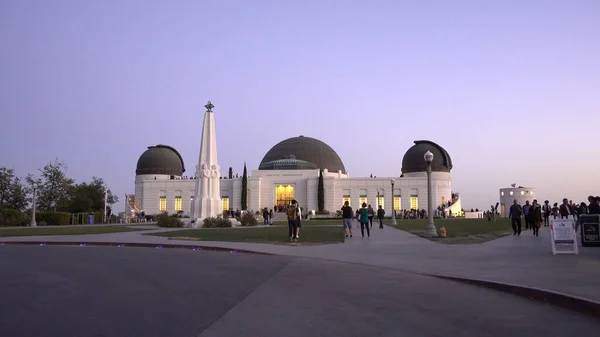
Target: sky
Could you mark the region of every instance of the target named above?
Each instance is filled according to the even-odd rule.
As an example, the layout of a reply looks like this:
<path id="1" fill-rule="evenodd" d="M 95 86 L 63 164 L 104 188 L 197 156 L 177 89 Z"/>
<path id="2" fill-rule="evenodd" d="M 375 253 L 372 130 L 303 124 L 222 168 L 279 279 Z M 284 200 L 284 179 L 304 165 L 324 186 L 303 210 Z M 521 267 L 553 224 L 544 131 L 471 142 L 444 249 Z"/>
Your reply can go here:
<path id="1" fill-rule="evenodd" d="M 0 166 L 12 168 L 22 177 L 59 158 L 68 166 L 67 174 L 79 183 L 100 176 L 119 197 L 133 192 L 137 159 L 150 145 L 167 144 L 180 150 L 190 176 L 198 160 L 204 106 L 209 99 L 214 103 L 219 161 L 224 176 L 230 166 L 240 175 L 245 161 L 249 170 L 256 169 L 265 153 L 275 144 L 287 138 L 303 135 L 321 139 L 339 154 L 352 177 L 400 176 L 402 157 L 415 140 L 429 139 L 443 146 L 453 158 L 452 189 L 461 193 L 464 208 L 487 208 L 499 201 L 499 189 L 514 184 L 537 188 L 537 199 L 584 201 L 589 194 L 600 195 L 600 154 L 597 118 L 600 107 L 600 2 L 593 0 L 418 1 L 348 0 L 216 0 L 131 0 L 1 0 L 0 5 Z"/>

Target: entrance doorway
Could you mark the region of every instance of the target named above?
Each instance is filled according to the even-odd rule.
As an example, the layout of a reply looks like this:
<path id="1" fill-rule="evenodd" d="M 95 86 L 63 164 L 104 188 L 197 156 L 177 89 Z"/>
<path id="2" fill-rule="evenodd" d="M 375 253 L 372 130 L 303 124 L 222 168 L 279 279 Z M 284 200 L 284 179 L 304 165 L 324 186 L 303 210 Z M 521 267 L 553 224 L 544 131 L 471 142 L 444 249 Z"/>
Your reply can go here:
<path id="1" fill-rule="evenodd" d="M 294 198 L 294 185 L 276 185 L 276 205 L 278 210 L 282 210 L 286 208 L 291 205 L 292 201 Z"/>

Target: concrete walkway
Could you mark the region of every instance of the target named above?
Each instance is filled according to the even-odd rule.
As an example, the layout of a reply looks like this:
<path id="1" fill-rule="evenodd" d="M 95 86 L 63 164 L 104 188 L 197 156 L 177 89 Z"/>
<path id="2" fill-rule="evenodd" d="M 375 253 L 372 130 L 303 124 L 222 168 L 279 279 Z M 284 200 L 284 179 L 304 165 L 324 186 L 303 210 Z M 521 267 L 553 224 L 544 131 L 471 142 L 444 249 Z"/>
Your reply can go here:
<path id="1" fill-rule="evenodd" d="M 71 242 L 82 243 L 105 242 L 121 243 L 168 244 L 214 247 L 260 252 L 279 255 L 310 258 L 379 267 L 415 273 L 465 278 L 512 284 L 550 291 L 600 302 L 600 247 L 580 247 L 580 255 L 552 255 L 548 227 L 540 228 L 540 237 L 534 237 L 530 231 L 525 231 L 519 236 L 508 236 L 486 243 L 470 245 L 451 245 L 436 243 L 397 229 L 385 226 L 384 230 L 374 227 L 371 239 L 360 237 L 360 231 L 355 231 L 354 238 L 347 239 L 345 243 L 316 246 L 260 244 L 252 243 L 173 240 L 163 237 L 143 234 L 171 231 L 181 229 L 155 229 L 131 232 L 89 235 L 18 237 L 0 238 L 0 242 Z M 303 226 L 301 237 L 310 231 L 310 226 Z M 287 234 L 287 228 L 282 228 L 282 233 Z"/>

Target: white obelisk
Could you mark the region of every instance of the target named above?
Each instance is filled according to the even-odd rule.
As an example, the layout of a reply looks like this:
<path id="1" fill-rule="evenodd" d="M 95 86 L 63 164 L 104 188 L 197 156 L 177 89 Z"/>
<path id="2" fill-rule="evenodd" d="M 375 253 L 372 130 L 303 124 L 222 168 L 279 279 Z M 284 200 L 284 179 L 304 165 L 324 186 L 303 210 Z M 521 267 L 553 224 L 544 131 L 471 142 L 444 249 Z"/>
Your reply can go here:
<path id="1" fill-rule="evenodd" d="M 220 167 L 218 164 L 214 114 L 212 108 L 215 106 L 209 101 L 205 107 L 207 109 L 204 116 L 198 164 L 196 168 L 196 177 L 193 204 L 190 219 L 194 222 L 193 227 L 199 228 L 203 226 L 203 220 L 208 217 L 215 217 L 222 213 L 222 203 L 220 193 Z"/>

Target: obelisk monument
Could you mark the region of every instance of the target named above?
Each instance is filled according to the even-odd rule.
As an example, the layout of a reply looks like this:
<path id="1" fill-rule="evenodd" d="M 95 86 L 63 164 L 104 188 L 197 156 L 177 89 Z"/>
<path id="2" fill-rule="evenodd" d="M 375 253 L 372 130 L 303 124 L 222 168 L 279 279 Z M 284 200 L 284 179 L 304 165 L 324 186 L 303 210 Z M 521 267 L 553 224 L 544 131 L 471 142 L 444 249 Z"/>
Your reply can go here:
<path id="1" fill-rule="evenodd" d="M 206 111 L 204 116 L 198 165 L 196 167 L 196 177 L 194 195 L 190 218 L 193 222 L 192 226 L 197 228 L 203 226 L 203 220 L 208 217 L 215 217 L 222 213 L 222 203 L 220 193 L 220 168 L 218 164 L 214 114 L 212 110 L 214 106 L 210 101 L 205 105 Z"/>

